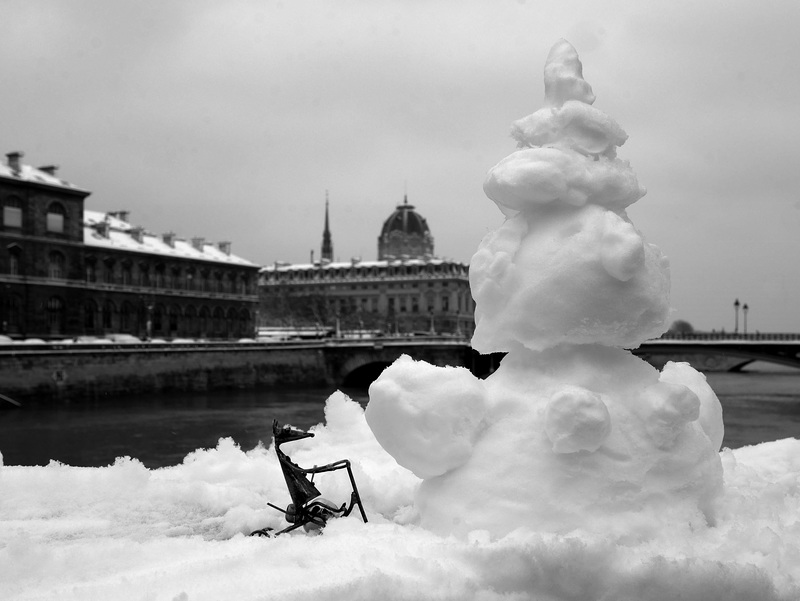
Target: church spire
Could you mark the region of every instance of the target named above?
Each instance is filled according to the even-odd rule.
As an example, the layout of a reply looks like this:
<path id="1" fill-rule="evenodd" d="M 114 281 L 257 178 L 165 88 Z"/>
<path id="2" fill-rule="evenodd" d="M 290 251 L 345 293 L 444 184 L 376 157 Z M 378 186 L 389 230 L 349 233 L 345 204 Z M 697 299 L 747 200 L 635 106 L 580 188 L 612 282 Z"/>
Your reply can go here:
<path id="1" fill-rule="evenodd" d="M 333 249 L 329 225 L 329 205 L 328 192 L 326 189 L 325 219 L 321 251 L 321 261 L 333 262 Z"/>

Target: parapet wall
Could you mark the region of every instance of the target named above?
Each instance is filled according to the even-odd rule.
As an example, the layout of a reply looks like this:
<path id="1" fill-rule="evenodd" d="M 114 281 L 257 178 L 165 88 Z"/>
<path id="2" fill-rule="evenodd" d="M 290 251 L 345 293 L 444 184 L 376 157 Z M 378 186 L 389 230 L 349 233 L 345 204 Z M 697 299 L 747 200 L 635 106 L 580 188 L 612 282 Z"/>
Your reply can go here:
<path id="1" fill-rule="evenodd" d="M 317 348 L 292 345 L 274 346 L 230 343 L 204 346 L 146 345 L 66 345 L 62 347 L 47 345 L 41 348 L 9 347 L 0 348 L 0 393 L 17 401 L 41 403 L 91 399 L 129 394 L 176 391 L 197 391 L 215 389 L 300 386 L 309 387 L 335 384 L 335 379 L 326 368 L 324 355 Z"/>

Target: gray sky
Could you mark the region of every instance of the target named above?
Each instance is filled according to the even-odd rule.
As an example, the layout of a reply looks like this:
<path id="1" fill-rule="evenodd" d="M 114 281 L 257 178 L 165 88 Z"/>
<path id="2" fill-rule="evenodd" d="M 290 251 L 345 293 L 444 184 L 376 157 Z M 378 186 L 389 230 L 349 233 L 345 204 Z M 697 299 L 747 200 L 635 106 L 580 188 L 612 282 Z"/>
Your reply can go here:
<path id="1" fill-rule="evenodd" d="M 0 0 L 0 154 L 21 149 L 30 165 L 59 164 L 61 177 L 92 191 L 87 209 L 132 211 L 131 220 L 153 231 L 233 241 L 233 252 L 259 264 L 308 260 L 311 248 L 319 255 L 326 188 L 329 192 L 335 257 L 375 259 L 380 225 L 408 191 L 409 201 L 429 220 L 438 255 L 468 262 L 484 234 L 502 222 L 502 215 L 481 191 L 486 171 L 516 148 L 508 134 L 511 123 L 543 106 L 542 70 L 549 47 L 562 36 L 576 46 L 597 99 L 594 106 L 614 117 L 631 137 L 618 154 L 629 161 L 649 193 L 628 211 L 636 226 L 671 258 L 674 315 L 704 329 L 733 329 L 735 297 L 750 305 L 749 331 L 800 331 L 800 164 L 796 138 L 800 135 L 800 3 L 793 1 L 720 1 L 650 0 L 646 2 L 467 0 L 301 0 L 273 1 Z"/>

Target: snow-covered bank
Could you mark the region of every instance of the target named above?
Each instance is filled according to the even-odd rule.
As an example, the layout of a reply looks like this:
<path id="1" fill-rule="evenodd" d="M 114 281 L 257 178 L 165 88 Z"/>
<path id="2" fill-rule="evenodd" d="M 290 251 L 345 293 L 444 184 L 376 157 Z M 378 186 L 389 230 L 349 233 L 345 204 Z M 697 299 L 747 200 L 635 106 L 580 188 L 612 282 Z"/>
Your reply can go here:
<path id="1" fill-rule="evenodd" d="M 790 439 L 721 453 L 725 478 L 715 526 L 691 527 L 677 523 L 660 529 L 655 536 L 630 532 L 622 536 L 578 530 L 561 535 L 543 534 L 523 526 L 497 541 L 478 530 L 465 538 L 439 537 L 416 525 L 411 505 L 419 480 L 400 466 L 376 444 L 359 405 L 337 393 L 327 402 L 326 425 L 315 428 L 316 438 L 285 446 L 301 465 L 350 457 L 370 521 L 367 525 L 355 516 L 332 521 L 321 537 L 297 533 L 275 539 L 250 538 L 244 534 L 263 525 L 281 526 L 282 516 L 265 502 L 289 503 L 274 451 L 260 447 L 245 452 L 224 438 L 215 449 L 195 451 L 181 465 L 148 471 L 134 459 L 121 459 L 106 468 L 77 468 L 54 463 L 45 467 L 2 466 L 0 479 L 0 599 L 212 600 L 313 599 L 726 599 L 797 599 L 800 589 L 800 441 Z M 348 484 L 333 474 L 329 480 L 319 480 L 324 495 L 344 502 Z"/>

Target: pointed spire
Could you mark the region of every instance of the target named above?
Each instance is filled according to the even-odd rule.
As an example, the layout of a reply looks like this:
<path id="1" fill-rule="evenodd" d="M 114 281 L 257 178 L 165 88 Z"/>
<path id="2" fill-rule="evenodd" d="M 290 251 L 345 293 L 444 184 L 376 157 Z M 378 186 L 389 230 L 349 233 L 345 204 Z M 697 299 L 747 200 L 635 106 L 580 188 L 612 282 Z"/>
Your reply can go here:
<path id="1" fill-rule="evenodd" d="M 321 261 L 333 262 L 333 248 L 329 225 L 329 203 L 328 190 L 326 190 L 325 218 L 321 253 Z"/>

